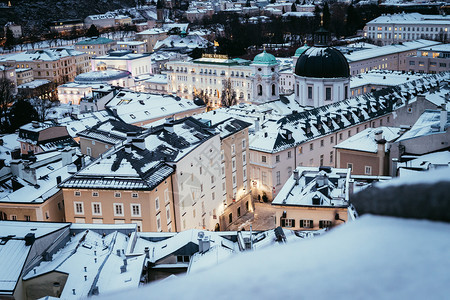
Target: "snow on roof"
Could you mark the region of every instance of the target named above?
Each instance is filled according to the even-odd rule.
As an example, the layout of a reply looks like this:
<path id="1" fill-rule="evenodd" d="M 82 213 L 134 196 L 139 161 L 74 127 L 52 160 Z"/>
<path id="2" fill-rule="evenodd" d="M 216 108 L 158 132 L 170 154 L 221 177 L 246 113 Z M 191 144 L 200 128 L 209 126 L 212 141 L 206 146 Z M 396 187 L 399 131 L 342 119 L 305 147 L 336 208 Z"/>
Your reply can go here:
<path id="1" fill-rule="evenodd" d="M 434 298 L 441 299 L 446 298 L 449 292 L 448 279 L 448 271 L 450 264 L 446 250 L 450 247 L 448 236 L 450 225 L 446 223 L 368 215 L 338 227 L 317 238 L 291 243 L 278 247 L 272 247 L 259 251 L 247 252 L 230 259 L 225 263 L 198 273 L 153 284 L 143 288 L 109 295 L 107 299 L 140 298 L 153 294 L 164 299 L 198 299 L 199 295 L 206 299 L 228 299 L 233 297 L 246 298 L 277 299 L 283 298 L 324 299 L 332 296 L 339 299 L 358 298 L 371 299 L 394 298 L 398 299 L 415 298 L 428 298 L 432 289 Z"/>
<path id="2" fill-rule="evenodd" d="M 370 85 L 387 87 L 388 86 L 393 86 L 403 84 L 407 82 L 416 80 L 421 78 L 426 75 L 423 73 L 416 73 L 414 74 L 410 73 L 406 73 L 398 71 L 380 70 L 373 70 L 368 72 L 359 74 L 351 77 L 350 82 L 350 88 L 353 89 L 364 86 Z"/>
<path id="3" fill-rule="evenodd" d="M 166 95 L 158 95 L 154 94 L 122 90 L 112 99 L 105 106 L 110 110 L 115 111 L 115 113 L 120 119 L 129 124 L 136 124 L 140 122 L 167 117 L 180 113 L 200 108 L 203 106 L 197 106 L 192 100 Z"/>
<path id="4" fill-rule="evenodd" d="M 187 244 L 192 243 L 198 245 L 198 237 L 200 232 L 204 232 L 204 235 L 210 237 L 211 247 L 218 246 L 226 247 L 232 251 L 237 251 L 238 249 L 236 244 L 229 240 L 221 236 L 219 232 L 202 231 L 197 229 L 190 229 L 174 234 L 162 240 L 155 242 L 150 241 L 144 238 L 138 238 L 131 254 L 143 254 L 146 247 L 149 247 L 149 262 L 154 263 L 170 255 Z"/>
<path id="5" fill-rule="evenodd" d="M 297 12 L 287 12 L 282 15 L 284 17 L 314 17 L 314 13 L 312 12 L 301 12 L 295 11 Z"/>
<path id="6" fill-rule="evenodd" d="M 76 137 L 77 133 L 78 133 L 94 126 L 99 123 L 106 121 L 110 118 L 108 111 L 102 110 L 103 111 L 84 113 L 86 114 L 78 114 L 75 118 L 67 117 L 57 120 L 58 124 L 62 126 L 66 126 L 68 132 L 71 137 Z"/>
<path id="7" fill-rule="evenodd" d="M 133 45 L 136 46 L 140 45 L 144 45 L 146 43 L 143 41 L 119 41 L 118 40 L 117 45 L 131 45 L 129 46 Z"/>
<path id="8" fill-rule="evenodd" d="M 108 70 L 97 71 L 93 71 L 82 73 L 76 76 L 75 79 L 75 83 L 86 84 L 100 83 L 104 83 L 109 81 L 116 80 L 124 78 L 131 76 L 131 72 L 123 70 L 107 69 Z"/>
<path id="9" fill-rule="evenodd" d="M 115 41 L 113 40 L 108 38 L 102 37 L 91 37 L 93 38 L 88 38 L 82 41 L 76 43 L 75 45 L 92 45 L 105 44 L 112 43 Z"/>
<path id="10" fill-rule="evenodd" d="M 109 54 L 102 56 L 98 56 L 92 59 L 93 60 L 92 64 L 96 64 L 98 61 L 117 60 L 132 60 L 146 58 L 150 56 L 150 54 L 141 53 L 134 53 L 129 50 L 118 50 L 110 52 L 109 53 Z"/>
<path id="11" fill-rule="evenodd" d="M 136 33 L 136 35 L 156 35 L 163 34 L 168 32 L 168 29 L 156 28 L 150 28 L 152 29 L 148 29 L 141 32 Z"/>
<path id="12" fill-rule="evenodd" d="M 0 159 L 7 161 L 7 162 L 11 160 L 11 153 L 14 149 L 18 147 L 20 148 L 20 143 L 18 140 L 18 134 L 14 133 L 12 134 L 7 134 L 0 137 L 3 141 L 3 145 L 0 145 Z"/>
<path id="13" fill-rule="evenodd" d="M 349 198 L 348 192 L 350 175 L 350 169 L 341 169 L 331 168 L 324 170 L 317 167 L 298 167 L 297 170 L 299 174 L 298 185 L 293 174 L 286 182 L 272 203 L 272 205 L 307 206 L 326 206 L 347 207 Z"/>
<path id="14" fill-rule="evenodd" d="M 450 181 L 450 168 L 446 167 L 442 168 L 435 169 L 428 172 L 422 172 L 418 173 L 416 172 L 408 174 L 404 176 L 395 178 L 391 180 L 377 183 L 375 186 L 379 188 L 383 188 L 397 186 L 404 186 L 422 184 L 434 184 L 440 182 L 446 182 Z"/>
<path id="15" fill-rule="evenodd" d="M 5 203 L 25 203 L 36 204 L 45 202 L 46 200 L 60 191 L 57 185 L 57 178 L 60 177 L 63 181 L 71 176 L 70 171 L 74 169 L 69 165 L 63 165 L 60 152 L 56 151 L 51 153 L 43 153 L 44 157 L 41 158 L 41 154 L 36 154 L 37 161 L 35 163 L 29 164 L 29 168 L 35 170 L 36 182 L 30 182 L 26 180 L 28 178 L 17 178 L 16 180 L 23 185 L 21 188 L 14 190 L 12 187 L 7 189 L 5 184 L 2 185 L 2 191 L 0 194 L 0 202 Z M 73 163 L 78 157 L 73 154 L 71 158 Z M 71 153 L 74 154 L 75 150 Z"/>
<path id="16" fill-rule="evenodd" d="M 382 131 L 380 139 L 383 139 L 388 142 L 391 142 L 398 138 L 401 134 L 402 130 L 401 128 L 391 127 L 386 127 L 382 127 L 372 128 L 368 128 L 362 131 L 342 142 L 334 146 L 335 148 L 375 153 L 377 153 L 378 144 L 376 140 L 376 134 Z M 387 148 L 389 144 L 385 143 L 385 148 Z"/>
<path id="17" fill-rule="evenodd" d="M 0 274 L 0 295 L 11 293 L 15 290 L 17 284 L 32 246 L 26 244 L 24 239 L 26 235 L 30 233 L 34 234 L 37 239 L 69 225 L 61 223 L 27 222 L 5 221 L 0 221 L 0 270 L 4 270 Z"/>
<path id="18" fill-rule="evenodd" d="M 198 35 L 192 34 L 185 35 L 187 36 L 171 35 L 165 39 L 161 41 L 157 41 L 154 47 L 155 51 L 161 48 L 182 48 L 186 47 L 190 49 L 201 48 L 207 48 L 211 43 L 202 37 Z"/>
<path id="19" fill-rule="evenodd" d="M 141 132 L 142 130 L 141 128 L 136 126 L 125 123 L 119 120 L 113 119 L 109 119 L 79 133 L 78 132 L 78 136 L 86 137 L 87 138 L 101 141 L 107 143 L 112 144 L 116 144 L 126 140 L 127 134 L 129 132 Z"/>
<path id="20" fill-rule="evenodd" d="M 427 51 L 444 52 L 450 52 L 450 44 L 441 44 L 439 45 L 437 45 L 423 48 L 419 49 L 422 51 Z"/>
<path id="21" fill-rule="evenodd" d="M 95 160 L 90 164 L 63 182 L 60 186 L 66 188 L 93 188 L 114 189 L 137 190 L 152 190 L 173 173 L 174 169 L 168 165 L 148 150 L 142 150 L 133 146 L 129 153 L 123 146 L 116 149 L 113 148 Z"/>
<path id="22" fill-rule="evenodd" d="M 50 81 L 46 79 L 36 79 L 30 82 L 24 83 L 18 86 L 17 88 L 20 89 L 34 89 L 44 85 L 50 83 Z"/>
<path id="23" fill-rule="evenodd" d="M 450 20 L 450 16 L 446 15 L 423 15 L 419 13 L 407 13 L 409 14 L 402 13 L 397 14 L 391 14 L 383 15 L 372 20 L 367 23 L 367 25 L 387 24 L 398 25 L 406 24 L 413 25 L 421 24 L 422 25 L 432 25 L 430 24 L 436 25 L 441 24 L 448 25 Z"/>
<path id="24" fill-rule="evenodd" d="M 419 40 L 408 42 L 403 42 L 402 44 L 390 45 L 380 47 L 372 49 L 368 49 L 357 51 L 350 53 L 344 54 L 349 63 L 357 61 L 360 61 L 368 59 L 372 59 L 376 57 L 389 55 L 412 50 L 416 50 L 425 47 L 430 46 L 434 46 L 440 44 L 440 42 L 419 39 Z"/>
<path id="25" fill-rule="evenodd" d="M 167 74 L 154 74 L 144 81 L 151 83 L 162 84 L 168 84 L 168 78 Z"/>
<path id="26" fill-rule="evenodd" d="M 50 49 L 36 50 L 30 50 L 22 52 L 15 54 L 0 56 L 0 61 L 11 61 L 11 60 L 20 62 L 25 61 L 23 62 L 30 61 L 56 61 L 62 58 L 72 56 L 85 55 L 85 53 L 66 48 L 48 48 Z"/>
<path id="27" fill-rule="evenodd" d="M 87 296 L 91 294 L 94 286 L 98 288 L 100 294 L 122 290 L 133 287 L 138 288 L 145 259 L 144 255 L 125 258 L 124 251 L 127 247 L 129 240 L 127 236 L 121 233 L 116 232 L 109 234 L 104 237 L 93 231 L 87 230 L 72 237 L 68 243 L 54 254 L 51 261 L 43 261 L 23 277 L 25 281 L 33 279 L 50 272 L 60 272 L 68 275 L 62 292 L 60 298 L 67 299 L 79 299 Z M 121 272 L 120 267 L 124 262 L 126 258 L 127 265 L 126 272 Z"/>
<path id="28" fill-rule="evenodd" d="M 433 168 L 446 167 L 450 167 L 450 150 L 445 150 L 447 151 L 443 151 L 422 155 L 417 157 L 417 158 L 410 160 L 406 162 L 398 162 L 396 167 L 403 168 L 410 168 L 418 170 L 428 170 Z"/>
<path id="29" fill-rule="evenodd" d="M 221 139 L 228 137 L 228 136 L 245 129 L 246 128 L 251 126 L 252 124 L 233 117 L 226 113 L 222 110 L 223 111 L 212 111 L 194 116 L 200 121 L 206 123 L 210 123 L 211 128 L 214 128 L 220 133 Z"/>
<path id="30" fill-rule="evenodd" d="M 394 87 L 387 88 L 324 106 L 307 110 L 303 109 L 281 117 L 269 113 L 264 113 L 259 117 L 260 125 L 260 129 L 250 134 L 249 139 L 249 149 L 270 153 L 278 152 L 301 144 L 305 142 L 342 129 L 386 114 L 406 104 L 406 95 L 431 94 L 437 92 L 430 92 L 431 89 L 446 80 L 450 75 L 446 73 L 439 74 L 429 75 L 417 80 L 408 82 Z M 242 112 L 238 115 L 244 119 L 250 117 L 253 123 L 256 116 L 252 113 L 243 114 Z M 240 106 L 235 106 L 227 112 L 232 113 L 234 108 Z"/>
<path id="31" fill-rule="evenodd" d="M 440 110 L 425 110 L 410 130 L 400 137 L 397 141 L 398 142 L 423 136 L 433 134 L 443 133 L 439 130 L 440 126 Z M 447 118 L 446 127 L 448 128 L 450 125 L 450 112 L 447 112 Z"/>

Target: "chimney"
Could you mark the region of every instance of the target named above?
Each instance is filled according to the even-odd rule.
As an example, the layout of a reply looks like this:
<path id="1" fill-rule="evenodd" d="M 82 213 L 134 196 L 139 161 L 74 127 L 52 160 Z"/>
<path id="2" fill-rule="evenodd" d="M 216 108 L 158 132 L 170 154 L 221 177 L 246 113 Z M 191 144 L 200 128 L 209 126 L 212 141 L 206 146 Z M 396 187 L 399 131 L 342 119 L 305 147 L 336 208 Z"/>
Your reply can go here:
<path id="1" fill-rule="evenodd" d="M 448 121 L 448 112 L 444 109 L 446 108 L 442 108 L 440 112 L 440 132 L 444 132 L 445 130 L 446 125 Z"/>
<path id="2" fill-rule="evenodd" d="M 32 127 L 35 128 L 39 128 L 40 126 L 39 122 L 37 121 L 32 121 Z"/>
<path id="3" fill-rule="evenodd" d="M 23 163 L 22 161 L 18 159 L 15 159 L 10 161 L 10 166 L 12 175 L 17 177 L 22 178 L 23 167 Z"/>
<path id="4" fill-rule="evenodd" d="M 377 143 L 382 140 L 382 136 L 383 130 L 380 129 L 380 130 L 375 131 L 374 134 L 374 138 Z"/>
<path id="5" fill-rule="evenodd" d="M 295 181 L 295 185 L 298 185 L 299 183 L 300 176 L 299 178 L 299 172 L 296 168 L 293 173 L 293 177 Z"/>
<path id="6" fill-rule="evenodd" d="M 127 263 L 127 259 L 125 259 L 127 258 L 123 259 L 123 262 L 126 267 Z M 120 251 L 119 249 L 119 253 L 120 255 Z"/>
<path id="7" fill-rule="evenodd" d="M 202 240 L 204 236 L 204 232 L 200 231 L 198 234 L 198 238 L 199 252 L 202 253 L 203 253 L 203 245 Z"/>
<path id="8" fill-rule="evenodd" d="M 146 258 L 148 259 L 149 257 L 149 247 L 145 247 L 144 251 L 145 253 Z"/>
<path id="9" fill-rule="evenodd" d="M 56 178 L 56 182 L 58 186 L 61 182 L 62 181 L 61 176 L 57 176 Z"/>
<path id="10" fill-rule="evenodd" d="M 210 240 L 209 236 L 204 236 L 202 240 L 201 239 L 202 247 L 202 253 L 203 253 L 207 252 L 210 248 Z"/>
<path id="11" fill-rule="evenodd" d="M 122 265 L 121 267 L 120 265 L 120 269 L 121 273 L 125 273 L 127 269 L 126 265 Z"/>
<path id="12" fill-rule="evenodd" d="M 121 254 L 120 249 L 117 249 L 117 256 L 119 256 L 120 258 Z"/>
<path id="13" fill-rule="evenodd" d="M 74 150 L 69 147 L 64 148 L 66 149 L 61 150 L 61 154 L 62 166 L 66 166 L 72 163 L 72 157 Z"/>
<path id="14" fill-rule="evenodd" d="M 259 117 L 255 119 L 254 127 L 254 131 L 256 132 L 260 130 L 260 124 Z"/>

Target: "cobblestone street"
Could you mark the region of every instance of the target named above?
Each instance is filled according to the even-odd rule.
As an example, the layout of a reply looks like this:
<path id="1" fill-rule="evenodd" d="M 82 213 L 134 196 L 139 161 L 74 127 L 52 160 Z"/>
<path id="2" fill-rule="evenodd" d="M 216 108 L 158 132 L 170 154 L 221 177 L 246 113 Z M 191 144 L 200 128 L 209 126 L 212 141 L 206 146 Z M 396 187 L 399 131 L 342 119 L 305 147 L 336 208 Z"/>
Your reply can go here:
<path id="1" fill-rule="evenodd" d="M 268 203 L 264 203 L 254 202 L 255 210 L 253 213 L 249 213 L 239 219 L 236 223 L 229 226 L 228 230 L 232 231 L 235 230 L 249 230 L 252 224 L 252 229 L 258 231 L 267 230 L 275 228 L 275 213 L 271 206 L 272 205 Z"/>

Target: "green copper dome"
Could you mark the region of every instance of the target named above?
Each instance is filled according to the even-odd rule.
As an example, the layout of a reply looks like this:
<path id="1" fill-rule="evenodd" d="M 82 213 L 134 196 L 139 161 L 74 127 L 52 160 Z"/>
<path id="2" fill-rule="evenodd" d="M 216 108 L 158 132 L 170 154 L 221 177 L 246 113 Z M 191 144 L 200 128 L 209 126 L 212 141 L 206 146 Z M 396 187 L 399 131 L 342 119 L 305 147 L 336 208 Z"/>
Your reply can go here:
<path id="1" fill-rule="evenodd" d="M 253 61 L 254 64 L 264 64 L 269 65 L 278 64 L 278 63 L 274 55 L 268 53 L 264 50 L 263 52 L 255 56 L 254 60 Z"/>
<path id="2" fill-rule="evenodd" d="M 306 43 L 304 45 L 300 47 L 295 51 L 295 55 L 293 56 L 298 57 L 301 55 L 307 50 L 310 48 Z"/>

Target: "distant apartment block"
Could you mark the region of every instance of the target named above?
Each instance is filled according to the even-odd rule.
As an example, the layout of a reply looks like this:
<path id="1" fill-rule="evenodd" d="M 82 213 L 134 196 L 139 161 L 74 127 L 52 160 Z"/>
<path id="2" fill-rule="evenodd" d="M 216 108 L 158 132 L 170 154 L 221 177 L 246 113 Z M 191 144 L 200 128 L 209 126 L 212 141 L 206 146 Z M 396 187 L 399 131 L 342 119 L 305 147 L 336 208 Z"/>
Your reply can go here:
<path id="1" fill-rule="evenodd" d="M 54 82 L 65 82 L 73 80 L 77 74 L 89 71 L 89 59 L 87 54 L 70 49 L 62 48 L 49 48 L 51 49 L 37 50 L 31 50 L 1 57 L 0 62 L 6 64 L 23 69 L 32 69 L 34 79 L 45 79 Z"/>
<path id="2" fill-rule="evenodd" d="M 423 15 L 419 13 L 408 13 L 410 14 L 400 13 L 402 14 L 383 15 L 373 20 L 368 22 L 364 28 L 364 36 L 367 38 L 372 40 L 376 43 L 384 45 L 394 44 L 421 39 L 427 39 L 445 42 L 449 39 L 450 16 L 444 15 Z"/>
<path id="3" fill-rule="evenodd" d="M 415 72 L 424 73 L 436 73 L 450 71 L 450 44 L 443 44 L 424 48 L 418 50 L 416 56 L 410 56 L 406 58 L 407 70 Z"/>

